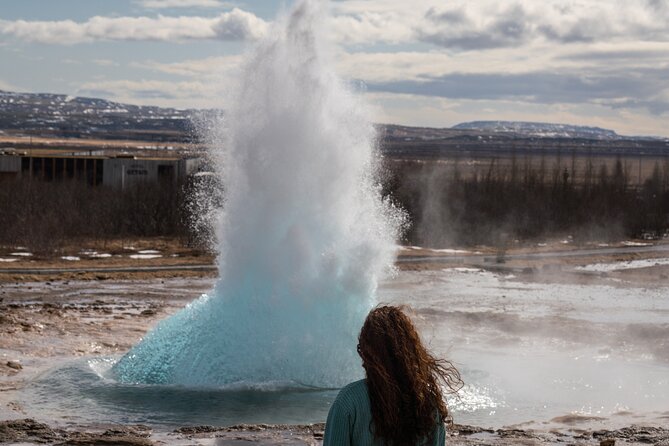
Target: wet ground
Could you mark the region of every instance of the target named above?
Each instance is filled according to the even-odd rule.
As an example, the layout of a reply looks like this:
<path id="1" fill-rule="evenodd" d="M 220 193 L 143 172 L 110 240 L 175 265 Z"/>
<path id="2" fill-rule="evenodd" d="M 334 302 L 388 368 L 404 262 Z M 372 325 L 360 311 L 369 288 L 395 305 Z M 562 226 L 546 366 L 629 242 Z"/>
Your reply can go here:
<path id="1" fill-rule="evenodd" d="M 453 360 L 459 367 L 467 384 L 458 397 L 449 400 L 459 422 L 483 426 L 543 429 L 563 428 L 567 425 L 589 428 L 623 427 L 635 423 L 666 425 L 669 415 L 669 288 L 647 281 L 625 280 L 617 273 L 581 276 L 577 273 L 500 273 L 469 267 L 400 275 L 379 293 L 391 302 L 401 301 L 409 296 L 423 334 L 433 350 Z"/>
<path id="2" fill-rule="evenodd" d="M 638 255 L 630 260 L 642 263 L 611 266 L 615 258 L 595 257 L 579 263 L 564 260 L 548 267 L 523 264 L 446 266 L 438 262 L 431 267 L 407 268 L 380 288 L 381 301 L 411 303 L 423 335 L 434 350 L 456 361 L 469 385 L 461 396 L 449 401 L 456 423 L 482 426 L 486 429 L 459 426 L 451 431 L 451 444 L 599 444 L 614 438 L 618 444 L 669 444 L 669 433 L 659 427 L 669 425 L 669 292 L 665 280 L 669 268 L 659 256 Z M 216 394 L 201 399 L 202 413 L 185 408 L 161 419 L 140 417 L 121 404 L 117 388 L 110 404 L 76 393 L 87 386 L 86 379 L 93 379 L 95 394 L 109 395 L 93 374 L 77 375 L 67 370 L 85 370 L 92 361 L 120 356 L 154 324 L 212 288 L 214 278 L 154 278 L 143 280 L 70 280 L 0 283 L 0 421 L 0 442 L 84 444 L 161 444 L 319 444 L 323 424 L 300 425 L 300 412 L 265 417 L 260 409 L 258 424 L 224 428 L 212 426 L 240 425 L 232 419 L 215 418 Z M 311 396 L 305 422 L 323 421 L 331 394 Z M 152 400 L 166 394 L 181 399 L 179 394 L 160 392 L 144 399 Z M 69 375 L 71 383 L 61 386 L 58 373 Z M 257 407 L 282 412 L 264 400 Z M 76 402 L 67 405 L 60 393 Z M 285 396 L 278 397 L 278 405 L 285 403 Z M 275 425 L 261 425 L 263 418 Z"/>
<path id="3" fill-rule="evenodd" d="M 9 421 L 0 421 L 0 443 L 28 444 L 84 445 L 107 444 L 133 446 L 143 446 L 159 444 L 184 445 L 246 445 L 250 444 L 265 445 L 318 445 L 322 443 L 324 424 L 300 425 L 240 425 L 227 427 L 197 426 L 179 428 L 169 432 L 157 432 L 144 425 L 106 425 L 89 426 L 84 429 L 58 429 L 31 419 L 21 419 Z M 535 431 L 515 429 L 483 429 L 471 426 L 455 425 L 448 430 L 447 444 L 463 446 L 560 445 L 589 445 L 612 446 L 616 444 L 637 445 L 669 445 L 669 430 L 658 427 L 633 426 L 615 430 L 576 430 L 567 432 L 551 431 Z"/>

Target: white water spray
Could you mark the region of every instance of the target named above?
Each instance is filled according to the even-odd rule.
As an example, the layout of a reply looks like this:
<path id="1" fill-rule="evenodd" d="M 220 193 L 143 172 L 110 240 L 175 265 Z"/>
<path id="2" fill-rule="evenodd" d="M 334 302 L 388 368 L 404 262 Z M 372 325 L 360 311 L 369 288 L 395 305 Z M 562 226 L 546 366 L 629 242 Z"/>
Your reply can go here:
<path id="1" fill-rule="evenodd" d="M 395 253 L 395 240 L 402 221 L 401 214 L 382 198 L 375 176 L 374 130 L 360 101 L 334 73 L 323 33 L 327 7 L 321 0 L 303 0 L 270 30 L 270 37 L 260 43 L 247 60 L 234 104 L 229 108 L 220 140 L 225 151 L 220 155 L 226 199 L 220 234 L 220 279 L 214 290 L 162 322 L 114 366 L 115 375 L 124 382 L 169 383 L 192 386 L 258 385 L 262 383 L 296 384 L 323 387 L 338 387 L 362 374 L 355 348 L 362 321 L 373 304 L 378 280 L 392 265 Z"/>

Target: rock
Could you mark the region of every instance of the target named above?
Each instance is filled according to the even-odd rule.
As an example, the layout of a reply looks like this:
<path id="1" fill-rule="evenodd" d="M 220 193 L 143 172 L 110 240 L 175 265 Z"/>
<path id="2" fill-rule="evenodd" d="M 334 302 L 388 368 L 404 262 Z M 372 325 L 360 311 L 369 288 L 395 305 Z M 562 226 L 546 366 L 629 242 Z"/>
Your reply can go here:
<path id="1" fill-rule="evenodd" d="M 53 443 L 62 439 L 63 437 L 62 433 L 55 431 L 45 424 L 39 423 L 32 419 L 20 419 L 18 420 L 0 421 L 0 443 L 19 443 L 26 442 Z"/>
<path id="2" fill-rule="evenodd" d="M 96 434 L 82 433 L 80 434 L 73 435 L 65 441 L 60 443 L 55 443 L 59 446 L 100 446 L 104 445 L 115 446 L 150 446 L 155 443 L 149 439 L 133 435 L 113 435 L 105 433 L 100 435 Z"/>
<path id="3" fill-rule="evenodd" d="M 450 431 L 459 435 L 464 435 L 464 436 L 482 433 L 482 432 L 489 433 L 495 432 L 491 429 L 486 429 L 476 426 L 467 425 L 453 424 L 451 427 Z"/>
<path id="4" fill-rule="evenodd" d="M 496 432 L 497 436 L 501 438 L 517 438 L 532 439 L 537 438 L 536 435 L 531 432 L 520 429 L 515 429 L 498 429 Z"/>
<path id="5" fill-rule="evenodd" d="M 24 368 L 18 360 L 10 360 L 6 362 L 6 365 L 11 368 L 16 370 L 20 370 Z"/>
<path id="6" fill-rule="evenodd" d="M 595 421 L 603 421 L 605 418 L 594 416 L 590 416 L 574 414 L 567 415 L 556 417 L 549 421 L 556 423 L 560 423 L 568 425 L 572 425 L 590 422 Z"/>
<path id="7" fill-rule="evenodd" d="M 592 432 L 593 438 L 600 438 L 600 444 L 612 445 L 616 443 L 601 443 L 605 441 L 617 439 L 623 440 L 628 443 L 639 443 L 663 445 L 669 445 L 669 429 L 659 427 L 641 426 L 632 426 L 612 431 L 605 430 Z"/>
<path id="8" fill-rule="evenodd" d="M 187 435 L 191 435 L 203 433 L 210 433 L 219 431 L 222 428 L 206 425 L 202 425 L 200 426 L 192 426 L 182 427 L 174 430 L 173 432 L 178 434 Z"/>
<path id="9" fill-rule="evenodd" d="M 610 439 L 605 439 L 600 441 L 600 446 L 615 446 L 615 439 L 612 439 L 608 438 Z"/>
<path id="10" fill-rule="evenodd" d="M 43 443 L 59 445 L 106 445 L 129 446 L 149 446 L 155 444 L 150 440 L 151 430 L 145 426 L 119 426 L 101 433 L 55 430 L 43 423 L 39 423 L 32 419 L 18 419 L 20 420 L 0 421 L 0 443 Z"/>

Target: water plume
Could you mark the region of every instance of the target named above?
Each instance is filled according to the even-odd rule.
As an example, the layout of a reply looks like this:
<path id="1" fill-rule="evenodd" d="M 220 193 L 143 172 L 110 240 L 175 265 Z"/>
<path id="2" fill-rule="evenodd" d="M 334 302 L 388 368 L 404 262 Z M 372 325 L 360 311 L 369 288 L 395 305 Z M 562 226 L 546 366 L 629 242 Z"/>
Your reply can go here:
<path id="1" fill-rule="evenodd" d="M 217 153 L 226 197 L 220 228 L 220 278 L 213 291 L 159 324 L 115 365 L 114 374 L 122 382 L 178 384 L 188 386 L 244 386 L 301 385 L 336 388 L 363 374 L 355 349 L 358 331 L 368 310 L 373 306 L 378 279 L 391 268 L 395 253 L 395 240 L 403 217 L 389 202 L 382 200 L 376 174 L 375 132 L 362 102 L 335 73 L 327 40 L 327 3 L 315 0 L 303 0 L 273 26 L 267 38 L 247 57 L 235 98 L 214 136 L 221 151 Z"/>

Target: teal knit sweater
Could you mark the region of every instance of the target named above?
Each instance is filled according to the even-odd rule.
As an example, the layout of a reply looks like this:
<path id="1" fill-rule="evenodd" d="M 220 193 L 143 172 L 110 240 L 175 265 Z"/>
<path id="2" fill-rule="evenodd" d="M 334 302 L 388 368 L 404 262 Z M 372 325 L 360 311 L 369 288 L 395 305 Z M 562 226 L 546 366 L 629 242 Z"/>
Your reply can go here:
<path id="1" fill-rule="evenodd" d="M 344 387 L 340 392 L 330 408 L 326 423 L 323 446 L 383 446 L 383 442 L 375 441 L 370 428 L 372 420 L 370 400 L 365 379 L 351 383 Z M 433 437 L 434 441 L 430 445 L 426 442 L 420 446 L 443 446 L 445 442 L 445 431 L 443 423 L 437 423 Z"/>

